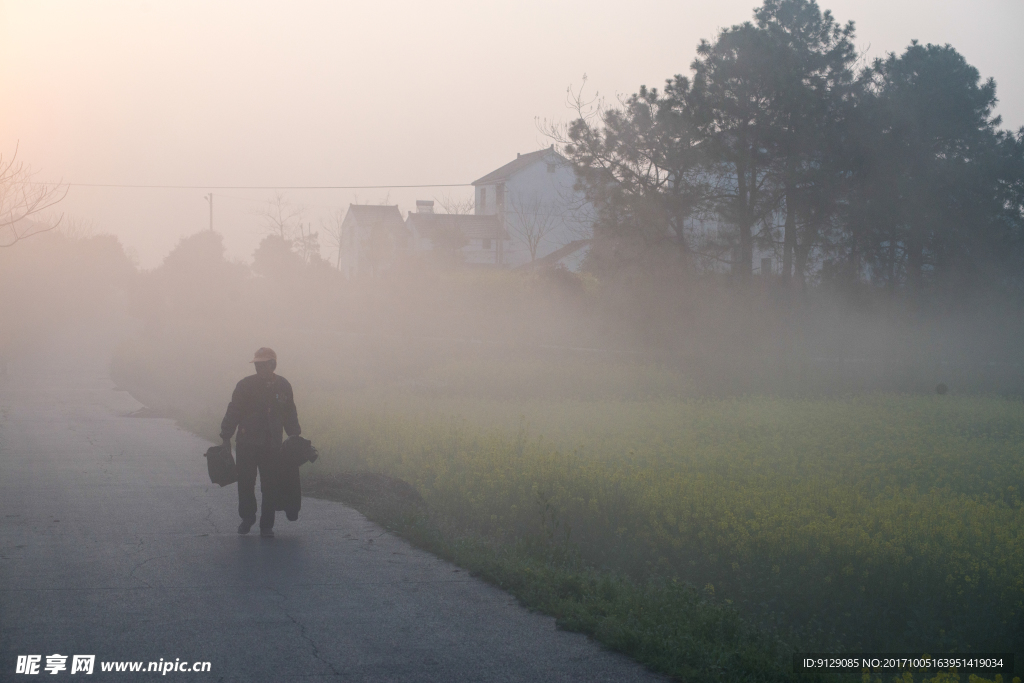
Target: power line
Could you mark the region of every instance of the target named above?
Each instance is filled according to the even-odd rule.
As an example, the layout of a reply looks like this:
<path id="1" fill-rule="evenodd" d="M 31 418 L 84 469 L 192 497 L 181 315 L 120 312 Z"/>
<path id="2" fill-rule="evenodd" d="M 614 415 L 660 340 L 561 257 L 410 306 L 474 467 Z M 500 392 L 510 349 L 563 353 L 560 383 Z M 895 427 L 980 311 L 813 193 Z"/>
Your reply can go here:
<path id="1" fill-rule="evenodd" d="M 111 188 L 146 189 L 177 189 L 200 190 L 349 190 L 372 189 L 403 189 L 449 187 L 470 187 L 472 184 L 433 184 L 411 185 L 373 185 L 351 186 L 226 186 L 200 185 L 159 185 L 137 184 L 109 184 L 87 183 L 41 183 L 48 185 L 66 185 L 70 187 Z"/>

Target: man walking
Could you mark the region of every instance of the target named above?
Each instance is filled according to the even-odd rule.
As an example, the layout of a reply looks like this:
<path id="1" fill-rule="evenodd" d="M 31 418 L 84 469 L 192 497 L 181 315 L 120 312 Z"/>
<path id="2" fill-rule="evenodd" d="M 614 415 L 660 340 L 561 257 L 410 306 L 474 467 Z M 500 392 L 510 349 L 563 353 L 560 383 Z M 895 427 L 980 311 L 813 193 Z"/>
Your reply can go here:
<path id="1" fill-rule="evenodd" d="M 220 434 L 224 445 L 230 452 L 231 440 L 237 428 L 236 451 L 238 478 L 239 514 L 242 520 L 238 527 L 238 533 L 247 534 L 256 520 L 257 504 L 255 493 L 255 482 L 259 472 L 262 494 L 260 524 L 261 537 L 272 537 L 275 518 L 276 493 L 282 436 L 282 429 L 290 436 L 298 436 L 301 432 L 291 386 L 286 379 L 275 374 L 277 360 L 275 351 L 266 347 L 258 349 L 253 358 L 256 374 L 243 378 L 236 386 L 222 423 Z"/>

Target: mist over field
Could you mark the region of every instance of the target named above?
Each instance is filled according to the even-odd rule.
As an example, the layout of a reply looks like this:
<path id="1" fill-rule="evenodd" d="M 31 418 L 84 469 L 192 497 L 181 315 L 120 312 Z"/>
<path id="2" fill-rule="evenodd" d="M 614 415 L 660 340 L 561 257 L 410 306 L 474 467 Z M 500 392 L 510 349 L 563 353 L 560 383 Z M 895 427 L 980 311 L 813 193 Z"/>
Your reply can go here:
<path id="1" fill-rule="evenodd" d="M 956 6 L 930 3 L 888 24 L 936 32 L 934 41 L 903 37 L 881 50 L 868 48 L 887 14 L 878 4 L 835 3 L 835 14 L 808 0 L 768 0 L 760 7 L 685 7 L 703 34 L 669 41 L 653 14 L 683 12 L 651 2 L 649 21 L 607 27 L 617 11 L 591 7 L 578 32 L 612 42 L 651 30 L 650 44 L 673 44 L 668 58 L 616 50 L 614 79 L 627 70 L 628 95 L 601 96 L 597 71 L 581 81 L 577 53 L 520 54 L 523 68 L 554 73 L 557 109 L 523 112 L 538 86 L 516 71 L 506 82 L 523 96 L 484 127 L 481 110 L 439 103 L 418 84 L 383 113 L 351 82 L 329 97 L 307 73 L 294 82 L 297 94 L 345 118 L 342 126 L 292 119 L 243 157 L 247 129 L 285 111 L 272 102 L 205 159 L 185 137 L 190 127 L 145 131 L 157 105 L 140 99 L 131 134 L 167 165 L 147 175 L 146 153 L 82 162 L 80 132 L 57 126 L 70 161 L 9 101 L 0 112 L 0 383 L 14 380 L 59 340 L 65 348 L 100 349 L 116 386 L 193 433 L 216 442 L 225 409 L 256 348 L 271 347 L 295 392 L 300 421 L 323 457 L 301 471 L 306 494 L 347 503 L 394 532 L 511 592 L 525 605 L 679 680 L 841 680 L 793 674 L 793 652 L 1015 652 L 1024 666 L 1024 155 L 1024 89 L 1004 27 L 1023 17 L 1018 8 L 990 2 L 987 40 L 962 29 L 967 49 L 945 37 L 958 22 L 982 30 Z M 281 16 L 284 37 L 336 19 L 333 10 L 304 5 L 295 11 L 261 5 L 230 40 L 267 40 L 267 18 Z M 117 20 L 169 45 L 190 35 L 177 14 L 164 34 L 132 4 Z M 7 2 L 0 17 L 69 33 L 65 21 Z M 186 57 L 219 73 L 235 59 L 197 49 Z M 475 35 L 484 20 L 460 6 L 452 31 Z M 471 78 L 442 77 L 446 93 L 475 82 L 491 93 L 487 78 L 470 69 Z M 303 150 L 321 147 L 346 164 L 302 163 Z M 400 27 L 437 26 L 407 7 Z M 226 88 L 258 110 L 264 100 L 235 84 Z M 179 135 L 183 155 L 173 159 L 165 146 Z M 414 62 L 419 37 L 398 56 Z M 175 65 L 145 52 L 165 75 Z M 157 92 L 162 108 L 181 83 Z"/>

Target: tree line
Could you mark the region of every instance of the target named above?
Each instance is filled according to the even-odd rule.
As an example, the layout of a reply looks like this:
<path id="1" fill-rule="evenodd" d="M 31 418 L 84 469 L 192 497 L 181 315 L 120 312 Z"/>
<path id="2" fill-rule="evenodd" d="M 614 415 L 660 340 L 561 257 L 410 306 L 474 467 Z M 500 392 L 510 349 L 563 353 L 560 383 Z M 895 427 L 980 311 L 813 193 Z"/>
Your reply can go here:
<path id="1" fill-rule="evenodd" d="M 893 293 L 988 291 L 1024 294 L 1024 128 L 1015 132 L 1000 129 L 1001 118 L 993 115 L 997 89 L 949 45 L 911 43 L 904 52 L 865 63 L 854 44 L 854 22 L 842 25 L 812 0 L 766 0 L 750 21 L 722 30 L 714 40 L 700 42 L 689 76 L 675 75 L 662 90 L 644 87 L 609 110 L 573 94 L 577 117 L 558 135 L 596 217 L 590 266 L 603 270 L 658 264 L 686 272 L 725 272 L 745 284 L 756 274 L 755 255 L 773 257 L 775 279 L 797 288 L 816 282 L 874 286 Z"/>

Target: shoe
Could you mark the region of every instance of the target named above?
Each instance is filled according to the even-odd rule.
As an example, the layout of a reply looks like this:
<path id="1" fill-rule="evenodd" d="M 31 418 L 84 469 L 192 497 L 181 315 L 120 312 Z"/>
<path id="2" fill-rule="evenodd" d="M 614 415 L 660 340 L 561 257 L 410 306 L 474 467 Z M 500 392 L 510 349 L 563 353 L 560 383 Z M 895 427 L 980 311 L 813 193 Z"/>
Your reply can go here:
<path id="1" fill-rule="evenodd" d="M 274 533 L 273 529 L 268 529 L 260 528 L 260 536 L 264 538 L 274 538 Z"/>
<path id="2" fill-rule="evenodd" d="M 247 521 L 243 520 L 239 525 L 237 529 L 239 534 L 248 534 L 250 530 L 254 523 L 254 521 Z"/>

